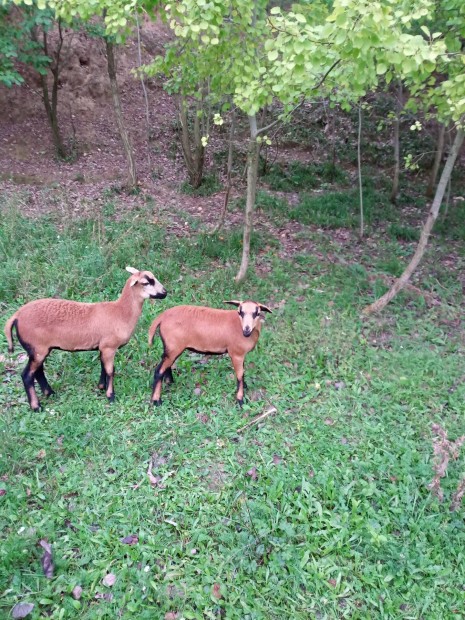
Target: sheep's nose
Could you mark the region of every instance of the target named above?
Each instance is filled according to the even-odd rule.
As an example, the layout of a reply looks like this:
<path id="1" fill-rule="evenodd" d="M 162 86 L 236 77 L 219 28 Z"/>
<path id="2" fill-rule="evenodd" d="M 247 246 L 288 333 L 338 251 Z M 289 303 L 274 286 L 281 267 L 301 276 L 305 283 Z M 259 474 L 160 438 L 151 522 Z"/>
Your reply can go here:
<path id="1" fill-rule="evenodd" d="M 243 334 L 245 337 L 249 337 L 252 331 L 250 327 L 245 327 L 243 330 Z"/>

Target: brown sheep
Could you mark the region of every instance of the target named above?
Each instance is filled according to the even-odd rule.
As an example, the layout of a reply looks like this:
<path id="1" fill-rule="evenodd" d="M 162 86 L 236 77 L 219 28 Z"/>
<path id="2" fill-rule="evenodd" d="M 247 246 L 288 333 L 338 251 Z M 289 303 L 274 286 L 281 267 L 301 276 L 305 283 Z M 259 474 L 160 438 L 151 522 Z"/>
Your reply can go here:
<path id="1" fill-rule="evenodd" d="M 12 329 L 16 328 L 18 340 L 29 356 L 28 362 L 22 374 L 22 378 L 30 406 L 36 412 L 41 406 L 35 390 L 34 383 L 36 379 L 44 395 L 48 396 L 54 393 L 44 374 L 44 362 L 53 348 L 72 352 L 95 350 L 100 350 L 101 372 L 98 388 L 106 390 L 107 397 L 111 403 L 115 396 L 113 386 L 115 351 L 128 343 L 136 327 L 145 299 L 162 299 L 166 297 L 166 290 L 150 271 L 139 271 L 131 267 L 125 267 L 132 274 L 128 279 L 118 300 L 109 302 L 87 303 L 51 298 L 41 299 L 25 304 L 6 322 L 5 329 L 9 353 L 13 352 Z"/>
<path id="2" fill-rule="evenodd" d="M 176 359 L 187 349 L 195 352 L 211 354 L 229 354 L 234 368 L 237 380 L 236 400 L 240 407 L 243 403 L 245 382 L 244 381 L 244 359 L 246 354 L 254 349 L 259 337 L 261 328 L 262 311 L 272 313 L 267 306 L 251 301 L 239 301 L 233 300 L 225 302 L 238 307 L 238 311 L 195 306 L 176 306 L 165 311 L 156 318 L 149 329 L 149 344 L 151 344 L 158 326 L 164 349 L 162 359 L 155 370 L 152 396 L 151 400 L 154 405 L 161 405 L 162 381 L 173 382 L 171 367 Z"/>

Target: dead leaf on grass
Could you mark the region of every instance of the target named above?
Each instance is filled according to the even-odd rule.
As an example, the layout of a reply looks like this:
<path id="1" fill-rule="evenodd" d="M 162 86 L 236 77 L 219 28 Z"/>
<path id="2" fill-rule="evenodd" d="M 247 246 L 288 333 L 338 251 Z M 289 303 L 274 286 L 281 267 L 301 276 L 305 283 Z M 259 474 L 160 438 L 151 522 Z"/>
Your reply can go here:
<path id="1" fill-rule="evenodd" d="M 214 583 L 212 587 L 212 596 L 218 599 L 224 598 L 223 597 L 220 590 L 221 587 L 219 583 Z"/>
<path id="2" fill-rule="evenodd" d="M 6 494 L 6 489 L 2 488 L 0 490 L 0 496 L 2 496 Z"/>
<path id="3" fill-rule="evenodd" d="M 254 481 L 258 479 L 258 474 L 257 469 L 255 466 L 253 467 L 247 471 L 247 475 L 251 477 Z"/>
<path id="4" fill-rule="evenodd" d="M 112 573 L 108 573 L 102 580 L 102 584 L 105 586 L 110 587 L 112 587 L 116 581 L 116 575 Z"/>
<path id="5" fill-rule="evenodd" d="M 37 454 L 37 458 L 40 459 L 44 459 L 46 456 L 46 451 L 45 449 L 41 449 Z"/>
<path id="6" fill-rule="evenodd" d="M 280 464 L 282 461 L 282 457 L 277 454 L 274 454 L 272 459 L 274 464 Z"/>
<path id="7" fill-rule="evenodd" d="M 77 585 L 73 588 L 72 592 L 72 596 L 75 600 L 79 600 L 81 598 L 83 590 L 81 586 Z"/>
<path id="8" fill-rule="evenodd" d="M 113 593 L 109 592 L 102 593 L 98 592 L 99 593 L 96 593 L 94 598 L 98 600 L 104 600 L 108 602 L 111 602 L 113 598 Z"/>
<path id="9" fill-rule="evenodd" d="M 165 620 L 177 620 L 179 617 L 179 613 L 177 612 L 167 612 L 164 617 Z"/>
<path id="10" fill-rule="evenodd" d="M 33 610 L 35 605 L 31 603 L 22 602 L 16 604 L 13 608 L 11 614 L 14 619 L 18 620 L 27 617 Z"/>
<path id="11" fill-rule="evenodd" d="M 122 544 L 134 545 L 138 543 L 138 539 L 139 540 L 137 535 L 133 534 L 120 539 L 120 542 L 124 543 Z"/>
<path id="12" fill-rule="evenodd" d="M 335 422 L 332 418 L 328 417 L 329 418 L 325 418 L 324 423 L 331 426 L 335 424 Z"/>
<path id="13" fill-rule="evenodd" d="M 50 579 L 54 576 L 54 566 L 52 558 L 52 548 L 50 542 L 49 544 L 47 540 L 43 539 L 39 543 L 44 550 L 44 553 L 41 559 L 41 563 L 43 570 L 45 576 Z"/>

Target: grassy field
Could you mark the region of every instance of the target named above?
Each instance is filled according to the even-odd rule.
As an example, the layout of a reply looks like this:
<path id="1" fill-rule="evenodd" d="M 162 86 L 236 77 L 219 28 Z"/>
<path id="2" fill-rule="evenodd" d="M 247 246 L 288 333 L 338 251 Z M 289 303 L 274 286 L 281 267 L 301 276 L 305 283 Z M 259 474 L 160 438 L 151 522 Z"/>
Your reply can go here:
<path id="1" fill-rule="evenodd" d="M 241 287 L 234 286 L 241 235 L 234 230 L 212 240 L 199 232 L 179 237 L 146 207 L 116 219 L 67 221 L 56 215 L 27 221 L 9 204 L 0 205 L 0 323 L 22 303 L 41 296 L 59 296 L 88 301 L 117 298 L 126 278 L 125 265 L 151 270 L 170 292 L 165 300 L 146 305 L 134 337 L 116 357 L 116 402 L 110 406 L 96 388 L 100 370 L 97 353 L 53 353 L 47 361 L 49 379 L 56 392 L 38 413 L 29 411 L 20 376 L 24 361 L 20 346 L 9 356 L 3 334 L 0 360 L 0 487 L 6 491 L 0 498 L 0 618 L 8 618 L 12 607 L 22 601 L 35 604 L 29 619 L 227 619 L 258 620 L 358 618 L 440 619 L 465 617 L 465 539 L 464 508 L 449 512 L 450 498 L 465 471 L 464 454 L 450 464 L 443 486 L 446 500 L 440 504 L 426 487 L 433 477 L 432 422 L 445 426 L 452 440 L 464 433 L 464 338 L 461 329 L 459 263 L 448 269 L 441 261 L 452 250 L 448 238 L 436 238 L 423 268 L 422 285 L 440 292 L 443 304 L 428 309 L 421 298 L 402 293 L 380 318 L 361 319 L 361 308 L 384 290 L 383 280 L 370 279 L 367 265 L 381 272 L 396 273 L 413 250 L 400 233 L 374 237 L 354 253 L 334 242 L 328 232 L 310 226 L 302 232 L 321 252 L 299 252 L 286 260 L 278 256 L 279 242 L 262 228 L 255 234 L 253 260 L 258 267 Z M 162 351 L 158 336 L 149 350 L 146 332 L 156 313 L 179 303 L 222 305 L 224 298 L 254 298 L 275 310 L 266 320 L 258 346 L 247 358 L 248 401 L 241 411 L 234 405 L 235 381 L 229 360 L 186 353 L 178 360 L 173 387 L 165 390 L 162 408 L 149 407 L 151 376 Z M 47 539 L 53 548 L 54 578 L 46 579 L 41 566 L 40 539 Z M 282 222 L 286 209 L 261 197 L 263 209 Z M 236 431 L 272 406 L 277 412 L 241 434 Z M 151 457 L 157 485 L 151 486 L 146 470 Z M 117 579 L 112 587 L 102 581 L 108 573 Z M 337 248 L 338 262 L 323 259 Z M 71 593 L 78 584 L 83 590 L 79 601 Z M 322 225 L 320 211 L 313 223 Z"/>

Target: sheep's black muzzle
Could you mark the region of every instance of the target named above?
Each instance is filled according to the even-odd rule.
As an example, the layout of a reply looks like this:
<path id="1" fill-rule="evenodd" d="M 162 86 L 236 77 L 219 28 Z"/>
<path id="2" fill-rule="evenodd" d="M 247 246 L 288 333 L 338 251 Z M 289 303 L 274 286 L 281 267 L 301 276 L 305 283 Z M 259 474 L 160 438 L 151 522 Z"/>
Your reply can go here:
<path id="1" fill-rule="evenodd" d="M 167 291 L 165 290 L 164 292 L 158 293 L 154 295 L 150 295 L 150 298 L 153 299 L 164 299 L 167 295 Z"/>
<path id="2" fill-rule="evenodd" d="M 243 335 L 246 337 L 250 337 L 250 336 L 252 332 L 253 331 L 249 328 L 245 328 L 243 331 Z"/>

